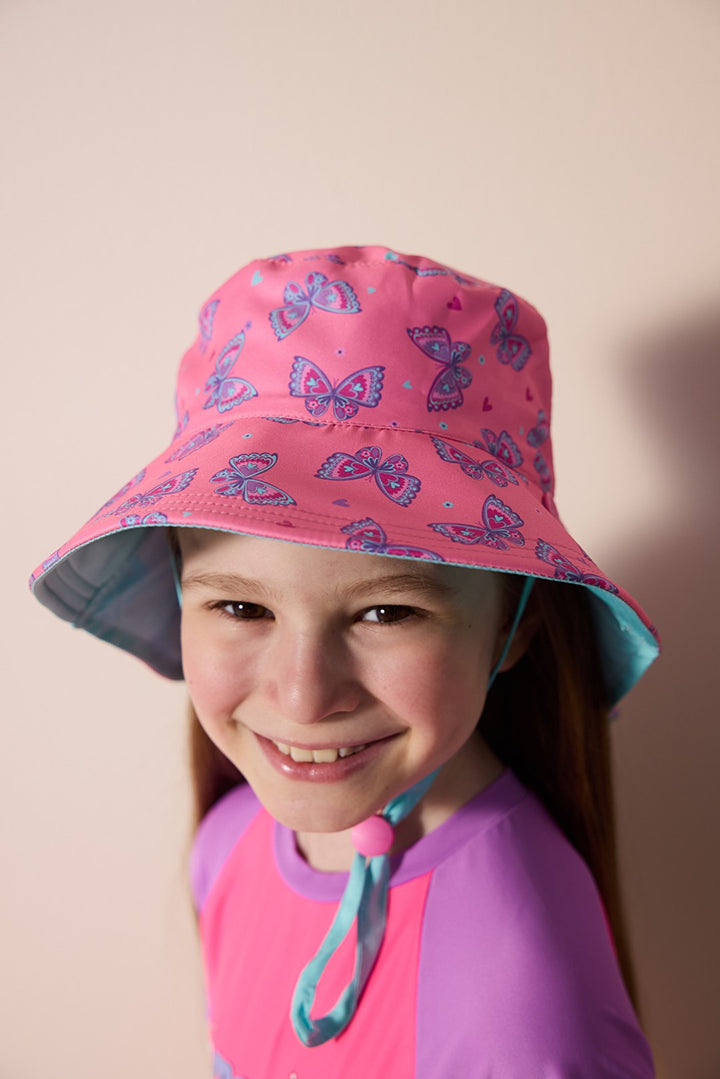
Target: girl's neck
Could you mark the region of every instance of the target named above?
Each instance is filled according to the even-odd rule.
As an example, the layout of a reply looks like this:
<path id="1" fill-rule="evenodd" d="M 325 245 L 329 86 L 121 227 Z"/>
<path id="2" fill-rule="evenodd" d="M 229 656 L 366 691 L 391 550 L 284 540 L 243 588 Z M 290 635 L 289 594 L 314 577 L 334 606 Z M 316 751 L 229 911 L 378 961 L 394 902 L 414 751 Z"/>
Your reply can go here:
<path id="1" fill-rule="evenodd" d="M 503 770 L 503 765 L 479 735 L 475 735 L 443 768 L 430 789 L 415 810 L 396 827 L 392 854 L 400 853 L 440 826 L 463 805 L 498 778 Z M 355 853 L 350 830 L 332 833 L 306 832 L 296 833 L 296 844 L 300 853 L 313 868 L 327 872 L 349 871 Z"/>

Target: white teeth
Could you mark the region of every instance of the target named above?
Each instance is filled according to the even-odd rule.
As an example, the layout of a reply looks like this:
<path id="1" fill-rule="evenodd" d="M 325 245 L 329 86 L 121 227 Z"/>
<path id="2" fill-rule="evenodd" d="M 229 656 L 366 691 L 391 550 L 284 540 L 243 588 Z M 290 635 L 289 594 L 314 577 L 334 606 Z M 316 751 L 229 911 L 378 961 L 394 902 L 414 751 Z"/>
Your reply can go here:
<path id="1" fill-rule="evenodd" d="M 311 762 L 313 759 L 313 752 L 314 751 L 292 746 L 290 748 L 290 757 L 297 762 Z"/>
<path id="2" fill-rule="evenodd" d="M 292 746 L 284 743 L 274 742 L 279 751 L 296 762 L 311 763 L 334 763 L 339 758 L 346 758 L 365 749 L 367 745 L 360 745 L 352 747 L 328 748 L 313 750 Z"/>

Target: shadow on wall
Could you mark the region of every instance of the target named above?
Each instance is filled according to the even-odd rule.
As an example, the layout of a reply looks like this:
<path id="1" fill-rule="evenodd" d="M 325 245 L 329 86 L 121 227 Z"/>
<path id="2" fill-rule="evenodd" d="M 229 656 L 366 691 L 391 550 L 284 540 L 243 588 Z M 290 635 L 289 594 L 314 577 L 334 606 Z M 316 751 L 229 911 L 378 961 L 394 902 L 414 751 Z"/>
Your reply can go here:
<path id="1" fill-rule="evenodd" d="M 665 506 L 651 533 L 628 536 L 627 549 L 616 568 L 619 579 L 643 602 L 661 631 L 663 655 L 622 706 L 622 720 L 613 731 L 624 881 L 638 971 L 644 1024 L 655 1050 L 660 1075 L 688 1079 L 716 1079 L 720 1074 L 720 1033 L 717 1010 L 720 993 L 720 838 L 720 725 L 718 718 L 720 575 L 720 483 L 720 303 L 713 312 L 700 311 L 683 323 L 656 330 L 628 356 L 627 385 L 655 438 L 656 453 L 665 479 Z"/>

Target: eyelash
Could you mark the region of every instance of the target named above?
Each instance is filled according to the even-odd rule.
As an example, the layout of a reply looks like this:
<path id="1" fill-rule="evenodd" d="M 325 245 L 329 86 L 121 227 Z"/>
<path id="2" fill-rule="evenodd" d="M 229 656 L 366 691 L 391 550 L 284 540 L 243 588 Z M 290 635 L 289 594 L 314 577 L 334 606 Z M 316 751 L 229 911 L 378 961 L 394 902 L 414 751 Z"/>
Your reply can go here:
<path id="1" fill-rule="evenodd" d="M 420 612 L 410 606 L 398 604 L 379 604 L 361 611 L 358 621 L 381 625 L 397 625 L 408 621 L 412 618 L 419 617 Z M 211 604 L 211 609 L 218 612 L 223 616 L 234 621 L 261 621 L 272 615 L 268 608 L 256 603 L 240 601 L 221 601 Z M 364 617 L 371 613 L 376 613 L 378 617 L 371 619 Z M 384 611 L 385 621 L 380 613 Z"/>

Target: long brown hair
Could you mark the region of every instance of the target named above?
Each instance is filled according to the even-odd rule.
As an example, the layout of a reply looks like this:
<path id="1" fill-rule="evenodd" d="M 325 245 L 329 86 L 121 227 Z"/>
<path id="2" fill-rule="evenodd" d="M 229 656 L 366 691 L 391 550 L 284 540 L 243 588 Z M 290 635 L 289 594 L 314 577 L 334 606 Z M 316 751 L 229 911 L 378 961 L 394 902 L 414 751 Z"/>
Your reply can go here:
<path id="1" fill-rule="evenodd" d="M 525 653 L 512 668 L 498 677 L 489 693 L 478 728 L 494 752 L 542 802 L 591 870 L 604 904 L 628 992 L 635 1002 L 635 982 L 621 902 L 616 845 L 607 699 L 588 592 L 581 586 L 536 580 L 525 617 L 536 627 Z M 190 753 L 197 822 L 228 791 L 245 779 L 208 738 L 190 706 Z M 508 610 L 513 607 L 523 578 L 507 576 Z"/>

